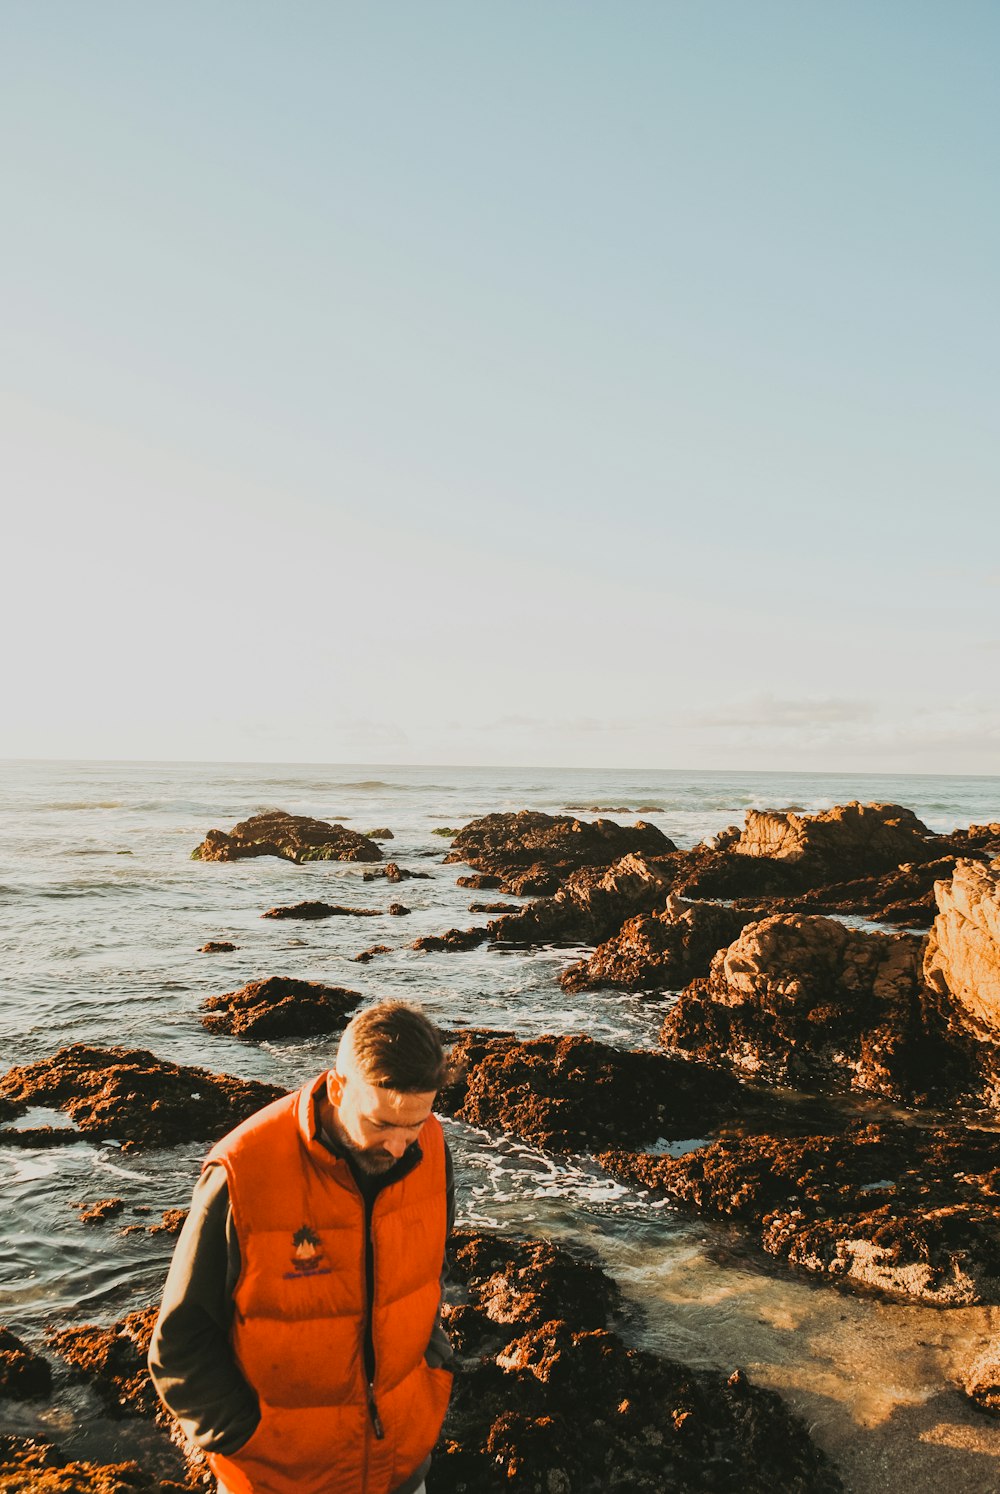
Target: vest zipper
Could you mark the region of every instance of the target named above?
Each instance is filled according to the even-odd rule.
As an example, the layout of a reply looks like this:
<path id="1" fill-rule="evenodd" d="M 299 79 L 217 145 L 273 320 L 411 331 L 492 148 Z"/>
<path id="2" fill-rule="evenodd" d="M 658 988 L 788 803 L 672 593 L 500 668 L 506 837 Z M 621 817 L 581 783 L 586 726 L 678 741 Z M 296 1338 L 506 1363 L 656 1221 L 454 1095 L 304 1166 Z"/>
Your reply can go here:
<path id="1" fill-rule="evenodd" d="M 373 1382 L 368 1382 L 368 1408 L 376 1440 L 383 1440 L 385 1435 L 384 1428 L 380 1417 L 375 1399 Z"/>
<path id="2" fill-rule="evenodd" d="M 366 1241 L 366 1296 L 367 1302 L 366 1341 L 370 1341 L 372 1350 L 371 1363 L 371 1377 L 367 1385 L 368 1410 L 376 1440 L 383 1440 L 385 1436 L 384 1427 L 380 1417 L 375 1397 L 374 1313 L 376 1278 L 376 1269 L 373 1226 L 374 1211 L 378 1203 L 377 1194 L 369 1207 L 365 1201 Z"/>

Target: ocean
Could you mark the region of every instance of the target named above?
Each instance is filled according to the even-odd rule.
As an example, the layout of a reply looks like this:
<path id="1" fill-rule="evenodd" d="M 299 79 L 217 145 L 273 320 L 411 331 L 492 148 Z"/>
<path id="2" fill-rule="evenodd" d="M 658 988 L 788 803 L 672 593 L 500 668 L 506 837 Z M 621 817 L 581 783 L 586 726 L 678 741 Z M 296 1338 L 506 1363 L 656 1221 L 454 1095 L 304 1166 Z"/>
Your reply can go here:
<path id="1" fill-rule="evenodd" d="M 737 822 L 750 807 L 815 811 L 853 799 L 900 802 L 937 832 L 1000 818 L 1000 778 L 252 764 L 9 762 L 0 764 L 0 1072 L 74 1042 L 147 1048 L 163 1058 L 294 1087 L 331 1061 L 328 1039 L 250 1043 L 206 1032 L 197 1012 L 203 998 L 267 975 L 295 976 L 418 1001 L 443 1028 L 493 1027 L 525 1036 L 579 1031 L 616 1045 L 656 1047 L 659 1024 L 676 993 L 563 992 L 557 973 L 582 950 L 556 949 L 422 953 L 407 947 L 416 936 L 484 922 L 467 907 L 479 895 L 455 885 L 463 867 L 442 865 L 449 839 L 434 833 L 493 811 L 530 809 L 631 822 L 639 812 L 684 847 Z M 947 1389 L 970 1346 L 990 1329 L 990 1309 L 922 1309 L 849 1294 L 748 1256 L 731 1233 L 613 1181 L 585 1157 L 556 1160 L 518 1142 L 446 1122 L 458 1169 L 460 1224 L 549 1236 L 594 1254 L 634 1303 L 634 1341 L 698 1364 L 734 1367 L 787 1396 L 835 1458 L 850 1490 L 1000 1489 L 1000 1456 L 991 1429 Z M 157 1298 L 172 1245 L 169 1237 L 118 1233 L 140 1203 L 159 1210 L 186 1205 L 204 1147 L 122 1155 L 118 1146 L 82 1141 L 53 1150 L 0 1147 L 0 1323 L 38 1344 L 45 1328 L 112 1320 Z M 223 829 L 268 807 L 317 816 L 362 831 L 388 826 L 387 858 L 432 875 L 397 889 L 410 915 L 302 924 L 260 918 L 270 906 L 314 897 L 364 908 L 387 905 L 385 883 L 364 883 L 360 864 L 320 863 L 299 867 L 269 857 L 223 865 L 195 862 L 190 853 L 212 826 Z M 47 1406 L 0 1402 L 0 1428 L 46 1436 L 81 1456 L 107 1458 L 148 1455 L 143 1428 L 95 1419 L 88 1392 L 76 1386 Z M 72 1202 L 112 1195 L 126 1199 L 123 1215 L 102 1225 L 82 1225 Z M 393 951 L 362 966 L 352 957 L 375 942 Z M 209 939 L 234 941 L 232 954 L 199 954 Z M 972 1480 L 955 1484 L 956 1457 Z M 891 1466 L 900 1483 L 878 1481 Z"/>

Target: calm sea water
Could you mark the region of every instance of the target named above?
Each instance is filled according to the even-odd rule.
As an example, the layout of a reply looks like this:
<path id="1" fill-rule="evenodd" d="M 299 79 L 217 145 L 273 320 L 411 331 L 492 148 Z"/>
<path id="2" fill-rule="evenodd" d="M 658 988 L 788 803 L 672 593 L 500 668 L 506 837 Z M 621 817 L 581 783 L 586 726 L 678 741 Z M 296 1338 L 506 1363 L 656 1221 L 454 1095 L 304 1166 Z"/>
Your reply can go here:
<path id="1" fill-rule="evenodd" d="M 441 864 L 449 842 L 433 832 L 496 810 L 639 810 L 683 847 L 738 821 L 749 807 L 817 810 L 855 798 L 903 803 L 935 831 L 1000 818 L 1000 779 L 971 778 L 207 764 L 0 763 L 0 1071 L 74 1042 L 144 1047 L 168 1059 L 294 1086 L 329 1062 L 330 1046 L 320 1038 L 253 1045 L 205 1033 L 197 1017 L 203 998 L 265 975 L 293 975 L 419 1001 L 444 1027 L 493 1026 L 523 1034 L 585 1031 L 612 1044 L 652 1046 L 671 995 L 565 994 L 556 979 L 573 950 L 422 954 L 404 947 L 418 935 L 483 921 L 467 907 L 478 896 L 454 885 L 461 868 Z M 990 1431 L 949 1391 L 944 1413 L 936 1398 L 991 1315 L 978 1310 L 938 1312 L 849 1297 L 733 1255 L 726 1234 L 606 1179 L 586 1158 L 557 1162 L 527 1147 L 448 1123 L 460 1174 L 462 1222 L 575 1240 L 595 1252 L 643 1311 L 634 1328 L 637 1340 L 702 1364 L 744 1365 L 757 1380 L 780 1389 L 806 1414 L 857 1490 L 904 1486 L 879 1481 L 879 1466 L 902 1468 L 903 1445 L 921 1444 L 905 1479 L 910 1492 L 947 1486 L 961 1457 L 965 1489 L 1000 1489 Z M 171 1241 L 116 1233 L 141 1204 L 159 1210 L 187 1203 L 202 1147 L 122 1158 L 116 1146 L 82 1143 L 50 1151 L 0 1148 L 0 1321 L 37 1341 L 46 1326 L 109 1320 L 157 1298 Z M 298 867 L 270 858 L 226 865 L 194 863 L 189 854 L 207 832 L 269 807 L 319 816 L 363 831 L 389 826 L 386 856 L 433 876 L 396 887 L 362 881 L 363 866 L 333 863 Z M 89 1424 L 86 1397 L 77 1391 L 47 1409 L 0 1406 L 0 1427 L 42 1432 L 74 1449 L 103 1457 L 135 1451 L 134 1433 Z M 401 897 L 411 915 L 295 924 L 260 919 L 272 904 L 316 897 L 372 909 Z M 82 1225 L 70 1203 L 112 1194 L 127 1200 L 122 1218 L 95 1228 Z M 359 966 L 351 957 L 373 942 L 393 945 L 393 953 Z M 232 939 L 238 951 L 217 957 L 196 952 L 207 939 Z"/>

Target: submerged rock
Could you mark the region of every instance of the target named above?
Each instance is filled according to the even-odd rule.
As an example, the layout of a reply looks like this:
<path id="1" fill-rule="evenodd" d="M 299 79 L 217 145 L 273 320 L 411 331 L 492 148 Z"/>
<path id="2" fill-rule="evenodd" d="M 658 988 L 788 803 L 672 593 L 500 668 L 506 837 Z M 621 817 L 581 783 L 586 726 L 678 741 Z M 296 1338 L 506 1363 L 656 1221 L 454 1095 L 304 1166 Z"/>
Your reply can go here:
<path id="1" fill-rule="evenodd" d="M 271 919 L 318 920 L 336 916 L 361 917 L 382 917 L 382 910 L 358 908 L 344 905 L 333 905 L 320 901 L 304 901 L 297 904 L 272 907 L 260 916 Z"/>
<path id="2" fill-rule="evenodd" d="M 234 952 L 237 950 L 236 944 L 230 941 L 215 941 L 213 940 L 200 947 L 199 952 L 213 953 Z"/>
<path id="3" fill-rule="evenodd" d="M 995 1302 L 1000 1288 L 1000 1182 L 995 1133 L 958 1126 L 929 1130 L 889 1123 L 855 1123 L 839 1134 L 797 1137 L 767 1135 L 724 1138 L 677 1158 L 613 1150 L 598 1159 L 615 1176 L 694 1205 L 699 1210 L 752 1225 L 763 1249 L 797 1267 L 924 1302 L 948 1306 Z"/>
<path id="4" fill-rule="evenodd" d="M 438 1108 L 476 1126 L 504 1130 L 544 1148 L 559 1152 L 592 1150 L 618 1143 L 628 1146 L 650 1144 L 661 1138 L 698 1137 L 736 1110 L 740 1087 L 727 1073 L 655 1051 L 620 1051 L 584 1036 L 542 1037 L 522 1042 L 508 1035 L 476 1031 L 462 1035 L 451 1049 L 449 1082 L 439 1095 Z"/>
<path id="5" fill-rule="evenodd" d="M 344 1027 L 362 999 L 360 993 L 343 988 L 292 978 L 276 976 L 247 983 L 237 990 L 209 998 L 202 1003 L 202 1024 L 210 1031 L 257 1039 L 285 1036 L 306 1036 L 334 1032 Z"/>
<path id="6" fill-rule="evenodd" d="M 922 942 L 911 935 L 863 933 L 820 915 L 776 915 L 748 925 L 733 944 L 715 955 L 708 976 L 691 982 L 665 1020 L 660 1034 L 664 1044 L 709 1060 L 724 1060 L 738 1070 L 773 1084 L 850 1087 L 914 1104 L 978 1091 L 980 1080 L 972 1049 L 949 1030 L 947 1009 L 922 983 Z"/>
<path id="7" fill-rule="evenodd" d="M 456 836 L 445 862 L 466 862 L 478 871 L 499 878 L 498 886 L 507 893 L 541 895 L 553 893 L 566 874 L 583 866 L 605 866 L 631 852 L 653 857 L 675 850 L 674 843 L 652 824 L 640 821 L 634 827 L 624 827 L 610 820 L 587 822 L 564 816 L 555 817 L 532 810 L 511 814 L 491 814 L 469 823 Z"/>
<path id="8" fill-rule="evenodd" d="M 392 952 L 392 947 L 380 944 L 376 944 L 359 953 L 353 957 L 355 962 L 363 963 L 367 963 L 377 956 L 386 953 Z"/>
<path id="9" fill-rule="evenodd" d="M 462 951 L 474 948 L 486 942 L 490 938 L 489 928 L 473 927 L 465 930 L 451 929 L 440 935 L 427 935 L 419 937 L 411 943 L 410 948 L 426 952 Z"/>
<path id="10" fill-rule="evenodd" d="M 14 1333 L 0 1326 L 0 1399 L 23 1400 L 47 1398 L 51 1389 L 51 1372 L 47 1361 L 21 1341 Z"/>
<path id="11" fill-rule="evenodd" d="M 625 1345 L 608 1323 L 617 1296 L 612 1282 L 595 1266 L 541 1241 L 520 1241 L 480 1235 L 458 1235 L 454 1241 L 451 1297 L 460 1299 L 446 1309 L 448 1329 L 462 1365 L 428 1482 L 428 1494 L 602 1494 L 615 1488 L 637 1494 L 704 1494 L 709 1489 L 723 1494 L 835 1494 L 842 1485 L 804 1427 L 775 1394 L 753 1387 L 742 1372 L 701 1371 Z"/>
<path id="12" fill-rule="evenodd" d="M 394 862 L 389 862 L 384 865 L 364 872 L 362 878 L 366 883 L 381 878 L 391 883 L 396 883 L 413 879 L 432 880 L 432 874 L 413 870 L 400 866 Z"/>
<path id="13" fill-rule="evenodd" d="M 14 1119 L 35 1106 L 65 1109 L 76 1128 L 31 1131 L 32 1145 L 42 1145 L 89 1138 L 119 1140 L 124 1148 L 169 1146 L 192 1141 L 215 1141 L 248 1116 L 284 1092 L 275 1086 L 160 1060 L 148 1051 L 115 1047 L 99 1048 L 77 1043 L 35 1063 L 13 1068 L 0 1078 L 0 1123 Z M 18 1144 L 19 1132 L 0 1124 L 0 1141 Z"/>
<path id="14" fill-rule="evenodd" d="M 712 960 L 719 949 L 730 944 L 755 916 L 717 904 L 688 902 L 670 895 L 663 910 L 628 919 L 615 936 L 599 945 L 591 956 L 568 967 L 559 977 L 565 990 L 576 991 L 610 985 L 628 989 L 679 988 L 698 976 L 707 975 Z"/>
<path id="15" fill-rule="evenodd" d="M 368 838 L 372 840 L 383 841 L 392 840 L 395 838 L 393 832 L 387 827 L 372 829 L 367 834 Z"/>
<path id="16" fill-rule="evenodd" d="M 268 811 L 239 823 L 228 833 L 215 829 L 210 830 L 203 841 L 192 853 L 193 859 L 225 862 L 257 856 L 275 856 L 300 864 L 312 861 L 377 861 L 382 859 L 381 849 L 375 841 L 341 825 L 279 811 Z"/>
<path id="17" fill-rule="evenodd" d="M 99 1223 L 121 1212 L 124 1207 L 124 1200 L 118 1196 L 95 1201 L 91 1203 L 81 1202 L 73 1202 L 70 1206 L 78 1209 L 81 1222 L 88 1223 Z"/>

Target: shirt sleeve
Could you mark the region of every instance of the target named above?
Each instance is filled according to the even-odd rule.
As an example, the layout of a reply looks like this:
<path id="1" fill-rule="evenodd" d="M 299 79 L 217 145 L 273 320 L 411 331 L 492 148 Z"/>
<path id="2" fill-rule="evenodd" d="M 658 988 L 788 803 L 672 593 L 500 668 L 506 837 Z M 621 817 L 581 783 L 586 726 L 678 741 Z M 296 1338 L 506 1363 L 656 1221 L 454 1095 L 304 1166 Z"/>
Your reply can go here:
<path id="1" fill-rule="evenodd" d="M 233 1293 L 240 1271 L 239 1245 L 229 1203 L 228 1182 L 224 1168 L 214 1164 L 202 1174 L 194 1190 L 190 1211 L 178 1239 L 166 1281 L 161 1307 L 153 1332 L 149 1358 L 150 1375 L 161 1399 L 191 1443 L 203 1450 L 227 1454 L 235 1451 L 247 1441 L 261 1419 L 257 1399 L 237 1366 L 230 1343 Z"/>
<path id="2" fill-rule="evenodd" d="M 440 1303 L 425 1355 L 426 1362 L 433 1368 L 454 1369 L 454 1353 L 442 1322 Z M 445 1141 L 446 1197 L 447 1218 L 446 1237 L 449 1242 L 455 1224 L 456 1206 L 454 1167 L 450 1150 Z M 446 1255 L 441 1277 L 441 1296 L 443 1300 L 445 1286 L 448 1279 L 449 1271 L 446 1245 Z"/>

